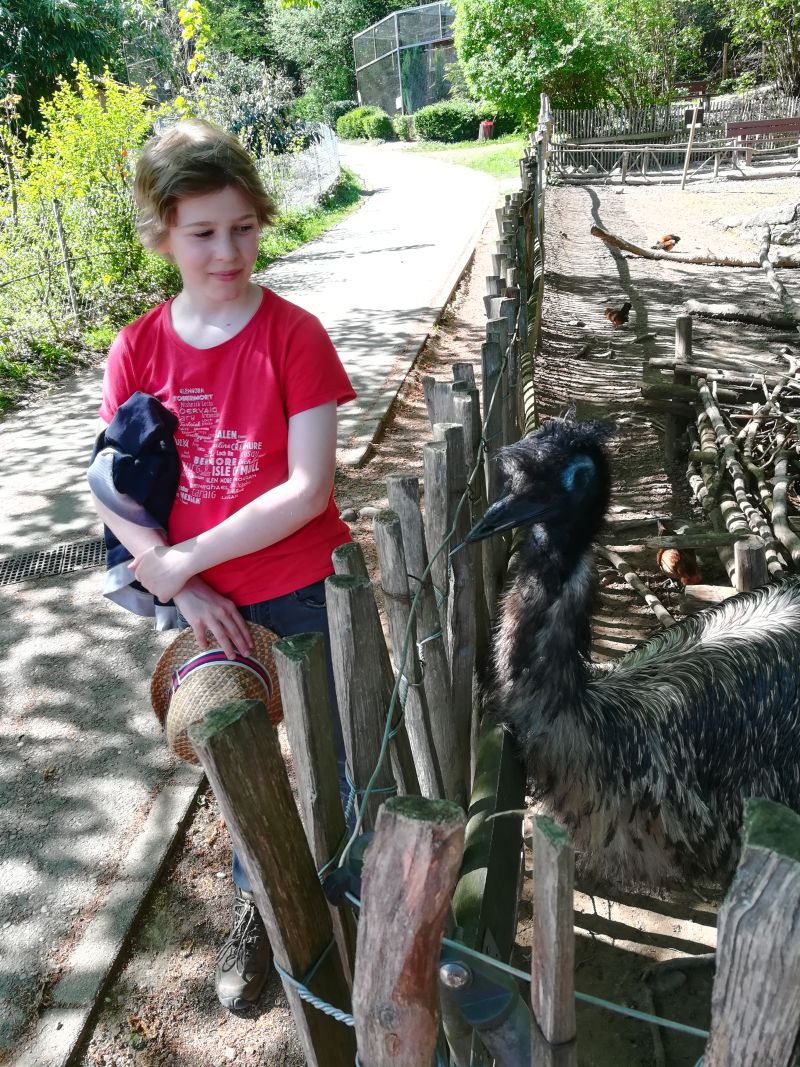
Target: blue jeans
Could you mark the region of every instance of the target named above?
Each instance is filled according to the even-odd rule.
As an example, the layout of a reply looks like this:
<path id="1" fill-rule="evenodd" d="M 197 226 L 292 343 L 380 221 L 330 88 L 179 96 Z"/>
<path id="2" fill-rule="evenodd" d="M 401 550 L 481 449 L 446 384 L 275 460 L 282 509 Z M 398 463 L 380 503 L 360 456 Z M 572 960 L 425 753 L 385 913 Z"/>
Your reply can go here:
<path id="1" fill-rule="evenodd" d="M 326 661 L 334 740 L 338 769 L 340 791 L 344 808 L 350 795 L 345 772 L 346 756 L 342 729 L 333 679 L 328 620 L 325 596 L 325 584 L 322 580 L 285 595 L 261 602 L 240 607 L 240 613 L 249 621 L 265 627 L 281 638 L 303 633 L 319 632 L 324 635 Z M 233 880 L 238 887 L 246 891 L 251 891 L 250 881 L 234 850 L 233 855 Z M 185 627 L 186 621 L 180 617 L 180 621 Z"/>

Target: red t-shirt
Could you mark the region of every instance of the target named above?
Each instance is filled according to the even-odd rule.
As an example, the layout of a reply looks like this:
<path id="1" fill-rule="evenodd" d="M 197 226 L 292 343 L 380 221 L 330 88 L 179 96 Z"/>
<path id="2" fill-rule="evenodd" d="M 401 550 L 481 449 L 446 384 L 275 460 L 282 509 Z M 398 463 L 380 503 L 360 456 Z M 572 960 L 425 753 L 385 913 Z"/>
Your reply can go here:
<path id="1" fill-rule="evenodd" d="M 288 478 L 288 423 L 291 416 L 331 401 L 341 404 L 356 396 L 329 337 L 316 317 L 265 288 L 260 306 L 246 326 L 232 338 L 210 349 L 198 349 L 181 340 L 171 322 L 171 300 L 157 307 L 123 329 L 112 344 L 105 373 L 100 417 L 109 422 L 119 406 L 137 390 L 153 395 L 178 416 L 175 439 L 181 464 L 180 480 L 167 531 L 170 543 L 177 544 L 217 525 L 231 514 Z M 331 552 L 350 537 L 331 495 L 326 510 L 290 536 L 259 551 L 224 562 L 202 573 L 211 586 L 241 606 L 293 592 L 332 573 Z"/>

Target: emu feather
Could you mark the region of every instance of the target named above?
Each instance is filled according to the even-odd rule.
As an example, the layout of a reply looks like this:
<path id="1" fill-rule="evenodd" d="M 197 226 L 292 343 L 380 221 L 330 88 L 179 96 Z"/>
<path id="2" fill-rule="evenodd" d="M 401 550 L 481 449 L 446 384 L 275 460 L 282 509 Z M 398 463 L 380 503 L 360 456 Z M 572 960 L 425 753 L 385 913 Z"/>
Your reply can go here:
<path id="1" fill-rule="evenodd" d="M 602 524 L 610 494 L 610 471 L 604 441 L 610 430 L 599 424 L 552 423 L 502 452 L 510 492 L 489 510 L 467 540 L 486 538 L 510 516 L 524 515 L 528 530 L 514 583 L 503 599 L 493 653 L 493 710 L 516 734 L 527 756 L 535 797 L 570 830 L 585 866 L 608 879 L 656 884 L 695 875 L 726 876 L 737 857 L 743 797 L 761 795 L 800 809 L 800 578 L 788 578 L 685 619 L 637 647 L 608 672 L 593 672 L 589 659 L 589 631 L 595 583 L 591 544 Z"/>

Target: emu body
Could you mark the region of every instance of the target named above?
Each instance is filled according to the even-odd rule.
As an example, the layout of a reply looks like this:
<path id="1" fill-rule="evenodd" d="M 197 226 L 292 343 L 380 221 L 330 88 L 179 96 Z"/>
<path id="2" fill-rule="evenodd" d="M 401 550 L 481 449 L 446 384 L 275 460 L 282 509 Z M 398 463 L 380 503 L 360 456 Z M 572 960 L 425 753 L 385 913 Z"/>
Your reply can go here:
<path id="1" fill-rule="evenodd" d="M 491 509 L 469 537 L 474 540 L 511 525 L 530 526 L 514 583 L 503 600 L 494 650 L 493 676 L 495 711 L 514 731 L 527 755 L 534 794 L 571 832 L 584 864 L 606 878 L 655 884 L 695 875 L 726 876 L 737 856 L 743 797 L 763 795 L 800 811 L 800 579 L 792 578 L 737 597 L 683 621 L 635 648 L 608 672 L 593 671 L 588 656 L 587 638 L 594 588 L 591 542 L 601 525 L 608 502 L 610 482 L 601 426 L 553 424 L 504 451 L 503 462 L 510 479 L 510 494 Z"/>

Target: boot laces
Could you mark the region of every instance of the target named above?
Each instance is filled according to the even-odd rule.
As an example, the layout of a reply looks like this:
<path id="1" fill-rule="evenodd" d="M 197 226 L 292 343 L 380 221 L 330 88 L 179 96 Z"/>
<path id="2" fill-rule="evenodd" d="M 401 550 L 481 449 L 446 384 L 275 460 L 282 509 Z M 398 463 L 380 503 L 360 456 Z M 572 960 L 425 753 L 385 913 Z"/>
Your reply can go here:
<path id="1" fill-rule="evenodd" d="M 237 895 L 234 901 L 233 916 L 233 925 L 229 936 L 217 953 L 217 960 L 228 970 L 235 966 L 237 973 L 243 974 L 248 960 L 249 946 L 255 946 L 264 935 L 260 916 L 254 902 Z"/>

